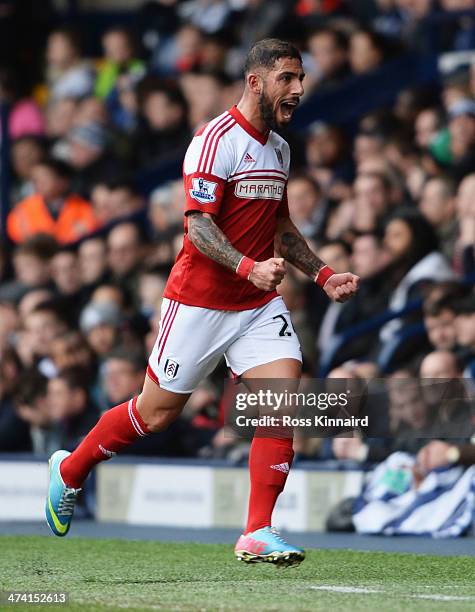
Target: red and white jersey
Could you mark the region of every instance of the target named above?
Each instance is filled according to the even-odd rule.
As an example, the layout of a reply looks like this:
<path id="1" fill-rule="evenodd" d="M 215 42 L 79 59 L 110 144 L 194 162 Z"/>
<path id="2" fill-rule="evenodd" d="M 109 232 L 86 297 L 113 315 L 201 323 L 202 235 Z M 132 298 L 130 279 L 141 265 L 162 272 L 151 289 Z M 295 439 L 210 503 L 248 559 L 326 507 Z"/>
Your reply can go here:
<path id="1" fill-rule="evenodd" d="M 259 289 L 227 268 L 200 253 L 188 238 L 186 213 L 195 210 L 212 214 L 216 224 L 238 251 L 259 262 L 274 256 L 274 240 L 278 216 L 289 216 L 286 189 L 290 159 L 289 147 L 285 140 L 273 131 L 263 134 L 256 130 L 234 106 L 202 128 L 194 137 L 186 153 L 183 169 L 185 193 L 185 230 L 184 243 L 169 277 L 164 296 L 169 299 L 189 305 L 221 310 L 246 310 L 266 304 L 278 294 L 274 291 L 268 292 Z"/>

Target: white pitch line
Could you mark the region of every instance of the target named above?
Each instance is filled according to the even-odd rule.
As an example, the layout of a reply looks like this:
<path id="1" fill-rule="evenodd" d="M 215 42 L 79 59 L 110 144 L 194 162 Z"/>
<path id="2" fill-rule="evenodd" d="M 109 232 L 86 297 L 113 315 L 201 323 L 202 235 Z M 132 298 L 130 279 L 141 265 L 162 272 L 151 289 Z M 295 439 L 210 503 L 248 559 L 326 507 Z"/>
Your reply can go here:
<path id="1" fill-rule="evenodd" d="M 326 585 L 313 585 L 308 588 L 315 590 L 349 594 L 381 594 L 396 595 L 403 597 L 408 597 L 414 599 L 418 599 L 440 601 L 471 601 L 475 600 L 475 596 L 461 596 L 437 594 L 416 594 L 406 595 L 402 593 L 395 593 L 383 590 L 363 587 L 342 586 Z"/>
<path id="2" fill-rule="evenodd" d="M 440 595 L 436 594 L 432 595 L 426 595 L 423 594 L 419 595 L 412 595 L 409 597 L 413 598 L 430 600 L 443 601 L 474 601 L 475 597 L 471 596 L 462 596 Z"/>
<path id="3" fill-rule="evenodd" d="M 340 586 L 320 585 L 322 586 L 310 586 L 311 589 L 316 590 L 328 591 L 335 592 L 344 593 L 367 594 L 378 594 L 386 592 L 375 589 L 371 589 L 362 587 Z"/>

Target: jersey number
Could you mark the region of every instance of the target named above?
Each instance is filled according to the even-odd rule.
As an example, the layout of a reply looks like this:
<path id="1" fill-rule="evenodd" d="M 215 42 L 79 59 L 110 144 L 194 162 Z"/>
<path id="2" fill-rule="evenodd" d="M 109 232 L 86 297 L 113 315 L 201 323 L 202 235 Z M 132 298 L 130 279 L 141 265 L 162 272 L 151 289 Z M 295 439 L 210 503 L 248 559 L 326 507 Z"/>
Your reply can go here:
<path id="1" fill-rule="evenodd" d="M 290 331 L 288 331 L 289 324 L 284 315 L 281 314 L 274 317 L 273 316 L 273 320 L 277 319 L 281 319 L 283 323 L 283 324 L 279 332 L 279 336 L 282 337 L 288 337 L 292 335 Z"/>

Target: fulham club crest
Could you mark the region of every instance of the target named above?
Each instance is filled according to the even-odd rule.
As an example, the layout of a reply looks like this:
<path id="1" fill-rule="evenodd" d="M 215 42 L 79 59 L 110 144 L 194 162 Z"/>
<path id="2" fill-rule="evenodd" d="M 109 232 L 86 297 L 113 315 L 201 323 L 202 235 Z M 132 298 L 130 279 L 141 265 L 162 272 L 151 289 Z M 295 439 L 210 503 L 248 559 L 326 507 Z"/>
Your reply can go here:
<path id="1" fill-rule="evenodd" d="M 283 168 L 283 158 L 281 150 L 278 148 L 276 148 L 274 149 L 279 163 L 282 168 Z"/>
<path id="2" fill-rule="evenodd" d="M 165 363 L 164 368 L 165 378 L 170 381 L 176 377 L 179 368 L 179 364 L 175 361 L 171 359 L 168 358 Z"/>

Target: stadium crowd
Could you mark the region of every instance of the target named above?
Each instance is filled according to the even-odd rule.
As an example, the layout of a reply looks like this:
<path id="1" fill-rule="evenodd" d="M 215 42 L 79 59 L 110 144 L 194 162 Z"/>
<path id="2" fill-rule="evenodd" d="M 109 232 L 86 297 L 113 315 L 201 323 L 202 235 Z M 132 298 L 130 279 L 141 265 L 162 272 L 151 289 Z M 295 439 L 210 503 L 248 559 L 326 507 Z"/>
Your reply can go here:
<path id="1" fill-rule="evenodd" d="M 31 451 L 46 455 L 61 447 L 72 450 L 104 411 L 140 392 L 148 356 L 158 331 L 161 298 L 168 273 L 183 241 L 183 188 L 181 179 L 165 180 L 166 170 L 181 160 L 194 131 L 238 101 L 242 88 L 241 64 L 248 47 L 267 35 L 295 40 L 304 54 L 306 105 L 312 105 L 314 95 L 333 94 L 349 82 L 362 83 L 367 75 L 384 74 L 392 60 L 408 53 L 437 53 L 475 50 L 475 16 L 460 16 L 442 27 L 434 17 L 475 8 L 473 0 L 379 0 L 360 2 L 337 0 L 262 1 L 162 1 L 145 4 L 131 26 L 113 25 L 101 34 L 102 57 L 88 57 L 82 50 L 88 34 L 60 24 L 50 28 L 41 48 L 41 68 L 28 92 L 13 62 L 0 67 L 1 100 L 8 101 L 11 174 L 10 209 L 0 250 L 0 451 Z M 358 297 L 344 304 L 330 304 L 319 288 L 291 266 L 278 291 L 283 295 L 302 345 L 305 376 L 395 381 L 388 396 L 392 439 L 385 441 L 348 437 L 323 442 L 296 438 L 299 457 L 380 461 L 396 448 L 408 448 L 406 429 L 433 431 L 420 385 L 394 384 L 400 379 L 473 379 L 475 375 L 475 51 L 473 64 L 465 63 L 433 85 L 401 91 L 394 102 L 381 108 L 375 91 L 366 92 L 374 107 L 350 125 L 317 121 L 286 134 L 294 157 L 287 191 L 291 217 L 322 259 L 337 272 L 352 271 L 362 277 Z M 222 425 L 221 394 L 226 370 L 224 365 L 193 394 L 182 417 L 165 432 L 141 440 L 127 451 L 132 454 L 245 458 L 248 446 L 233 439 Z M 325 355 L 337 336 L 389 310 L 404 313 L 344 342 L 323 369 Z M 441 440 L 430 443 L 413 435 L 408 446 L 429 467 L 444 463 L 449 445 Z M 457 461 L 474 462 L 467 431 L 461 424 L 454 435 L 460 443 Z M 449 405 L 445 420 L 457 424 L 459 405 Z M 389 362 L 382 359 L 392 345 L 398 346 Z"/>

